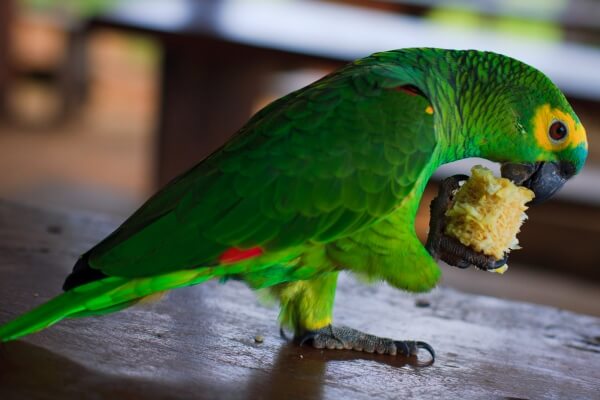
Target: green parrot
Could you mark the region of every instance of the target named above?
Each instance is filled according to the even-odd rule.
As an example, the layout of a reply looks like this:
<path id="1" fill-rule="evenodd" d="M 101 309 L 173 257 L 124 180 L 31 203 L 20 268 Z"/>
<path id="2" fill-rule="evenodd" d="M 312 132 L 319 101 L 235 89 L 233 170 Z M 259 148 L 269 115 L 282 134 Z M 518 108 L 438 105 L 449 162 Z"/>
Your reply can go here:
<path id="1" fill-rule="evenodd" d="M 305 87 L 276 100 L 254 115 L 226 144 L 160 190 L 116 230 L 78 259 L 59 296 L 0 327 L 0 341 L 6 342 L 40 330 L 65 318 L 105 314 L 125 308 L 155 293 L 198 284 L 214 278 L 243 280 L 253 289 L 266 289 L 281 302 L 281 325 L 293 330 L 296 340 L 320 348 L 364 350 L 370 352 L 411 355 L 423 348 L 434 356 L 432 347 L 424 342 L 382 338 L 331 324 L 338 272 L 346 270 L 412 293 L 432 290 L 441 276 L 436 257 L 461 267 L 473 265 L 483 269 L 496 269 L 499 263 L 458 244 L 441 240 L 439 228 L 432 230 L 426 247 L 415 235 L 415 215 L 426 184 L 439 165 L 468 157 L 480 157 L 502 163 L 502 175 L 534 191 L 537 202 L 548 198 L 583 167 L 588 152 L 585 129 L 561 92 L 543 73 L 515 59 L 489 52 L 415 48 L 380 52 L 355 61 Z M 439 210 L 432 206 L 434 228 L 439 221 Z"/>

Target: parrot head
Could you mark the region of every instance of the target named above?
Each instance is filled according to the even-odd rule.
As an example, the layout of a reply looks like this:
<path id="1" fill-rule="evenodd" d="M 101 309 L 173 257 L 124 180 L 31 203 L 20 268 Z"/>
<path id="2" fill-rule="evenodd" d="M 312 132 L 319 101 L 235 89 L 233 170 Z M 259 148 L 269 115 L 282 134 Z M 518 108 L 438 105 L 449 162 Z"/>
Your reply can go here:
<path id="1" fill-rule="evenodd" d="M 562 187 L 565 182 L 581 170 L 587 157 L 588 149 L 586 131 L 565 97 L 555 84 L 541 72 L 517 60 L 493 53 L 476 52 L 477 62 L 473 62 L 467 73 L 477 77 L 475 86 L 465 88 L 463 100 L 459 100 L 459 110 L 462 110 L 463 120 L 469 120 L 473 141 L 479 156 L 502 163 L 502 176 L 530 189 L 536 194 L 533 203 L 539 203 L 549 198 Z"/>
<path id="2" fill-rule="evenodd" d="M 532 149 L 532 155 L 518 160 L 514 160 L 503 163 L 501 169 L 502 176 L 530 189 L 536 194 L 532 203 L 539 203 L 548 199 L 562 187 L 565 182 L 581 170 L 587 157 L 588 147 L 585 129 L 562 94 L 555 100 L 562 100 L 554 106 L 549 103 L 544 103 L 535 108 L 534 115 L 525 134 Z"/>

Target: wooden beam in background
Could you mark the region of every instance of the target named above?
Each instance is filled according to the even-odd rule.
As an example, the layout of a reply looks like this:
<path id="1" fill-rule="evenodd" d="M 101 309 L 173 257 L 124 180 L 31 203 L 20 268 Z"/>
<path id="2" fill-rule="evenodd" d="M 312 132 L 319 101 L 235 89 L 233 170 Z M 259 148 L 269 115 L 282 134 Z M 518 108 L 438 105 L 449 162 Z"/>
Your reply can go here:
<path id="1" fill-rule="evenodd" d="M 10 22 L 12 18 L 13 8 L 13 0 L 0 1 L 0 118 L 6 115 L 6 97 L 10 72 L 9 51 L 10 42 L 9 39 L 11 26 Z"/>

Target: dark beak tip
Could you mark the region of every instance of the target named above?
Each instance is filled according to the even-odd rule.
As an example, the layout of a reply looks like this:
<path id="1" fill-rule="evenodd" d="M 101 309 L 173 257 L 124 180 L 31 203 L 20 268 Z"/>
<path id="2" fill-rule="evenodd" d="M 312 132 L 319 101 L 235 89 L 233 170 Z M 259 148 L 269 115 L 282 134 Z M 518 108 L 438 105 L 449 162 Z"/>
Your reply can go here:
<path id="1" fill-rule="evenodd" d="M 535 194 L 535 204 L 538 204 L 548 199 L 561 189 L 568 178 L 564 176 L 564 171 L 560 164 L 552 162 L 541 163 L 539 168 L 529 180 L 529 187 Z"/>
<path id="2" fill-rule="evenodd" d="M 551 192 L 540 192 L 539 190 L 536 192 L 535 188 L 531 190 L 534 192 L 535 196 L 528 204 L 531 205 L 536 205 L 541 204 L 545 202 L 551 198 L 558 189 L 555 190 Z"/>
<path id="3" fill-rule="evenodd" d="M 575 168 L 571 163 L 561 162 L 540 162 L 535 164 L 527 163 L 523 164 L 513 163 L 507 163 L 502 166 L 502 176 L 512 180 L 515 184 L 523 186 L 528 188 L 534 192 L 535 197 L 529 204 L 539 204 L 547 200 L 560 190 L 566 181 L 575 174 Z"/>

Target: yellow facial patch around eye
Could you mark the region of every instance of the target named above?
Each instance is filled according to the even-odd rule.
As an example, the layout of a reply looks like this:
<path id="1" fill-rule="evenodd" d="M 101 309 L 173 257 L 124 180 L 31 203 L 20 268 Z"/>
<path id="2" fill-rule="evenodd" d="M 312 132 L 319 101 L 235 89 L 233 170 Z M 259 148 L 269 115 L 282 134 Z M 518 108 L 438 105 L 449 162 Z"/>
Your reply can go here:
<path id="1" fill-rule="evenodd" d="M 536 110 L 533 121 L 535 137 L 538 144 L 544 149 L 548 151 L 559 151 L 569 147 L 576 147 L 583 143 L 587 150 L 587 140 L 585 128 L 579 123 L 574 120 L 572 116 L 556 108 L 551 108 L 549 104 L 545 104 Z M 553 141 L 548 134 L 550 126 L 555 121 L 560 121 L 564 123 L 568 130 L 567 137 L 562 141 Z"/>

